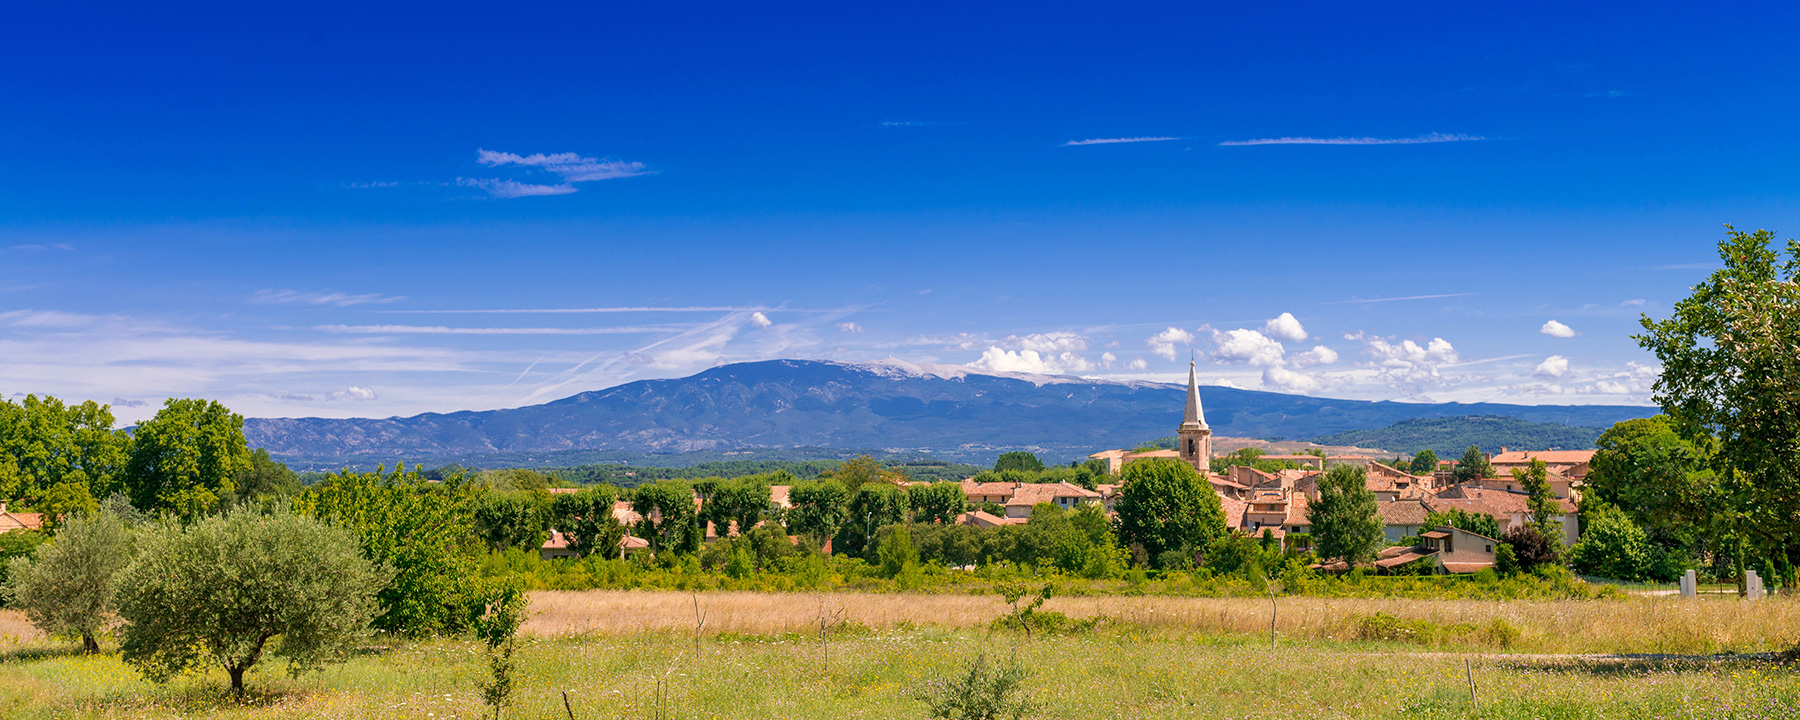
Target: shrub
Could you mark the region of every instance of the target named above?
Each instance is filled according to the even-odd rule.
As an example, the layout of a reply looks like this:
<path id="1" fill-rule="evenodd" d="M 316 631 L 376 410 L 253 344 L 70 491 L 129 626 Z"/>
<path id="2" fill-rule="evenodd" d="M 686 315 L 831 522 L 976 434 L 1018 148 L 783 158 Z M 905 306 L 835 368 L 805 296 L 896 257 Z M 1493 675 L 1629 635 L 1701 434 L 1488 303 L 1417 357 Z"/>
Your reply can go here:
<path id="1" fill-rule="evenodd" d="M 1024 695 L 1024 682 L 1030 673 L 1015 659 L 994 669 L 989 667 L 984 654 L 967 665 L 963 673 L 933 684 L 936 691 L 920 696 L 929 706 L 930 718 L 950 720 L 999 720 L 1006 717 L 1016 720 L 1033 711 L 1037 705 Z"/>
<path id="2" fill-rule="evenodd" d="M 1534 526 L 1527 524 L 1514 527 L 1507 531 L 1503 539 L 1505 546 L 1510 546 L 1511 552 L 1516 560 L 1518 571 L 1529 572 L 1536 570 L 1539 566 L 1556 563 L 1560 555 L 1560 547 L 1556 540 L 1542 533 Z"/>
<path id="3" fill-rule="evenodd" d="M 120 578 L 119 614 L 128 622 L 121 630 L 123 658 L 155 682 L 163 682 L 210 660 L 221 664 L 230 676 L 232 691 L 242 695 L 244 673 L 259 662 L 267 650 L 284 659 L 293 676 L 341 659 L 367 632 L 379 608 L 375 595 L 387 575 L 364 558 L 353 534 L 295 514 L 265 516 L 241 509 L 202 520 L 189 527 L 166 526 L 149 532 L 139 553 Z"/>

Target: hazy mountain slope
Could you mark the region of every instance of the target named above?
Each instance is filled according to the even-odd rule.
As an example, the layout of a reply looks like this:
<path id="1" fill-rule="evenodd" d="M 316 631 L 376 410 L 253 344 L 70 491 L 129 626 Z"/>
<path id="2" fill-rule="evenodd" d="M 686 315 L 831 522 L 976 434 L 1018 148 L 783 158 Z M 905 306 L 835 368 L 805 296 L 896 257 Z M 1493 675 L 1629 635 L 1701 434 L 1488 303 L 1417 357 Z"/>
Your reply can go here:
<path id="1" fill-rule="evenodd" d="M 724 365 L 686 378 L 639 381 L 524 408 L 378 419 L 248 419 L 244 428 L 252 444 L 289 458 L 409 458 L 588 449 L 614 449 L 659 452 L 762 447 L 866 447 L 908 449 L 1042 448 L 1086 451 L 1121 446 L 1169 434 L 1181 419 L 1181 386 L 1014 374 L 983 374 L 956 366 L 919 366 L 896 363 L 847 364 L 794 359 Z M 1208 422 L 1220 436 L 1307 438 L 1346 430 L 1383 427 L 1412 417 L 1493 415 L 1592 427 L 1655 413 L 1653 408 L 1603 406 L 1438 405 L 1327 399 L 1208 386 L 1202 391 Z"/>
<path id="2" fill-rule="evenodd" d="M 1470 445 L 1477 445 L 1485 452 L 1496 452 L 1502 447 L 1529 449 L 1545 449 L 1556 448 L 1572 450 L 1593 449 L 1595 441 L 1606 428 L 1531 422 L 1523 419 L 1492 416 L 1411 418 L 1384 428 L 1346 431 L 1317 437 L 1313 441 L 1324 444 L 1350 444 L 1381 448 L 1391 451 L 1409 454 L 1424 449 L 1430 449 L 1441 458 L 1450 459 L 1457 457 Z"/>

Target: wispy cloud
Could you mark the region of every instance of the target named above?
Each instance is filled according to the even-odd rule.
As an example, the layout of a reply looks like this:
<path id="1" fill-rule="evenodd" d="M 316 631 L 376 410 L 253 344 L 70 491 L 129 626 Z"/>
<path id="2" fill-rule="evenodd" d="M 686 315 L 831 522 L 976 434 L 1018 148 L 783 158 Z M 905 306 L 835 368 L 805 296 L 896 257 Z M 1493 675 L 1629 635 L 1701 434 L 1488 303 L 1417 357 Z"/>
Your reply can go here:
<path id="1" fill-rule="evenodd" d="M 1328 302 L 1323 304 L 1360 304 L 1417 300 L 1447 298 L 1469 296 L 1477 294 L 1473 292 L 1466 292 L 1462 293 L 1455 293 L 1420 295 L 1383 298 L 1356 298 L 1345 300 Z"/>
<path id="2" fill-rule="evenodd" d="M 572 184 L 546 185 L 522 183 L 510 180 L 496 179 L 472 179 L 459 177 L 456 181 L 457 185 L 461 186 L 478 188 L 497 198 L 508 199 L 523 197 L 563 195 L 578 191 Z"/>
<path id="3" fill-rule="evenodd" d="M 1310 137 L 1282 137 L 1220 142 L 1218 146 L 1243 146 L 1300 144 L 1309 145 L 1393 145 L 1480 141 L 1488 138 L 1473 135 L 1432 133 L 1416 137 L 1400 138 L 1355 137 L 1322 138 Z"/>
<path id="4" fill-rule="evenodd" d="M 965 123 L 959 122 L 931 121 L 897 120 L 890 120 L 879 123 L 880 127 L 920 127 L 960 125 Z"/>
<path id="5" fill-rule="evenodd" d="M 386 296 L 378 293 L 352 294 L 333 292 L 302 292 L 286 289 L 263 289 L 251 295 L 251 302 L 263 304 L 299 304 L 344 307 L 365 304 L 387 304 L 404 300 L 405 296 Z"/>
<path id="6" fill-rule="evenodd" d="M 1143 136 L 1141 137 L 1101 138 L 1068 141 L 1062 144 L 1063 147 L 1109 144 L 1152 142 L 1159 142 L 1183 139 L 1179 137 L 1157 136 Z"/>
<path id="7" fill-rule="evenodd" d="M 586 182 L 637 176 L 649 173 L 644 163 L 608 160 L 580 156 L 572 152 L 548 154 L 540 153 L 522 156 L 517 154 L 478 149 L 477 162 L 488 167 L 511 165 L 542 168 L 560 176 L 567 182 Z"/>
<path id="8" fill-rule="evenodd" d="M 341 334 L 414 334 L 471 335 L 596 335 L 680 332 L 687 328 L 676 326 L 649 326 L 582 328 L 543 328 L 465 327 L 399 325 L 339 325 L 316 325 L 313 329 L 325 332 Z"/>
<path id="9" fill-rule="evenodd" d="M 651 173 L 644 163 L 585 157 L 573 152 L 522 155 L 514 153 L 477 149 L 477 162 L 484 166 L 494 168 L 510 166 L 544 171 L 556 175 L 560 182 L 553 183 L 535 183 L 499 178 L 457 178 L 456 185 L 483 190 L 493 197 L 503 199 L 538 196 L 567 195 L 578 191 L 574 184 L 631 177 Z"/>

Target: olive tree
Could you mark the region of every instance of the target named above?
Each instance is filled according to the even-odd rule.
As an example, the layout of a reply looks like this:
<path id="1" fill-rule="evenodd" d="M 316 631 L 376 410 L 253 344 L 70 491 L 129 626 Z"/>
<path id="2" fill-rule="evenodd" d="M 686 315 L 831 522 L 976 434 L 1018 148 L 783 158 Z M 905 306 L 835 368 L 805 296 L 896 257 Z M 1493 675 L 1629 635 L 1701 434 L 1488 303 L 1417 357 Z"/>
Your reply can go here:
<path id="1" fill-rule="evenodd" d="M 232 692 L 243 694 L 243 675 L 269 652 L 284 659 L 294 676 L 342 659 L 367 633 L 379 607 L 374 596 L 389 574 L 363 557 L 357 539 L 350 531 L 285 511 L 267 517 L 245 508 L 183 526 L 168 524 L 145 533 L 137 556 L 119 579 L 119 614 L 128 622 L 120 631 L 123 658 L 153 681 L 164 682 L 190 669 L 216 662 L 229 674 Z"/>
<path id="2" fill-rule="evenodd" d="M 98 651 L 97 635 L 115 618 L 114 596 L 119 574 L 131 560 L 131 535 L 123 521 L 111 514 L 84 515 L 68 518 L 53 541 L 37 548 L 34 560 L 23 557 L 13 558 L 8 572 L 6 593 L 14 607 L 25 612 L 34 625 L 48 634 L 79 636 L 85 653 Z"/>

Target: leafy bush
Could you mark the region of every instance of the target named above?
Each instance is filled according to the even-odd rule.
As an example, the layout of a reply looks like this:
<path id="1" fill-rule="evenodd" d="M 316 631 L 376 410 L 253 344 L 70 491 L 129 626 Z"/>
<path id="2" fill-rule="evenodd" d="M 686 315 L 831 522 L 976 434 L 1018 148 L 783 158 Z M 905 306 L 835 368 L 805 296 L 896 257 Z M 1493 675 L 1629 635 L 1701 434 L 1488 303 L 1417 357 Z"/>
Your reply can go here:
<path id="1" fill-rule="evenodd" d="M 21 557 L 11 560 L 5 594 L 13 605 L 24 611 L 34 624 L 49 635 L 66 634 L 82 639 L 84 652 L 91 653 L 98 651 L 96 636 L 114 617 L 116 608 L 114 599 L 118 575 L 131 560 L 131 537 L 124 523 L 112 514 L 79 515 L 66 521 L 54 541 L 37 549 L 35 561 Z"/>
<path id="2" fill-rule="evenodd" d="M 1024 695 L 1024 682 L 1030 674 L 1015 658 L 1000 667 L 990 668 L 985 655 L 981 655 L 967 665 L 963 673 L 932 684 L 935 689 L 919 698 L 928 704 L 931 718 L 950 720 L 998 720 L 1005 718 L 1016 720 L 1032 712 L 1038 706 Z"/>

